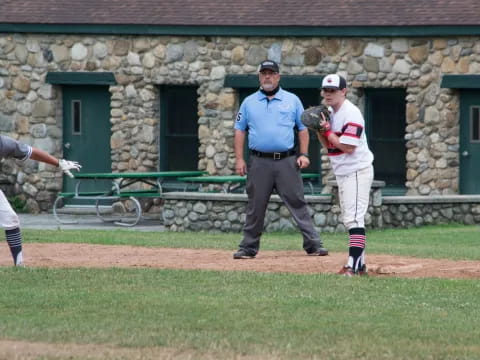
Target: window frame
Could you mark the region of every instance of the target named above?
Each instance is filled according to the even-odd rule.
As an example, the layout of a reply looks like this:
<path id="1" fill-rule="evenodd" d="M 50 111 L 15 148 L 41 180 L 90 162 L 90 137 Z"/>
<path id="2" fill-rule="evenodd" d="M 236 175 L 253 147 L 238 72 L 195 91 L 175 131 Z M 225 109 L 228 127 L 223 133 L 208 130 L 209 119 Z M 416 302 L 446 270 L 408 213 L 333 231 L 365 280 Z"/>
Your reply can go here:
<path id="1" fill-rule="evenodd" d="M 82 101 L 78 99 L 72 99 L 71 102 L 71 123 L 72 135 L 81 135 L 82 133 Z M 76 110 L 77 106 L 75 105 L 78 105 L 78 114 Z M 76 130 L 77 128 L 76 123 L 78 123 L 78 129 L 80 130 Z"/>
<path id="2" fill-rule="evenodd" d="M 470 142 L 473 143 L 480 143 L 480 106 L 471 106 L 470 109 L 470 120 L 469 118 L 470 126 Z M 476 109 L 476 118 L 474 118 L 474 113 Z M 474 125 L 474 121 L 478 122 L 476 123 L 478 124 Z M 474 138 L 475 134 L 478 138 Z M 476 127 L 476 135 L 475 133 L 475 126 Z"/>

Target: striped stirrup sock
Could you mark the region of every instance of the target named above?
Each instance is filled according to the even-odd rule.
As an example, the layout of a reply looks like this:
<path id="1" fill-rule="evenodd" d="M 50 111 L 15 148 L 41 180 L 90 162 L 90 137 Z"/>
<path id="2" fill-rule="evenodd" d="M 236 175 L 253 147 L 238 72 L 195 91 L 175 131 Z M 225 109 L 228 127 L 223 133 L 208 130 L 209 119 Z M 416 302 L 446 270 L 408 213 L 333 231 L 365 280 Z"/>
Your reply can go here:
<path id="1" fill-rule="evenodd" d="M 19 227 L 11 230 L 5 230 L 6 240 L 10 248 L 13 259 L 15 266 L 23 265 L 22 246 L 22 238 L 21 233 Z"/>
<path id="2" fill-rule="evenodd" d="M 355 272 L 363 269 L 364 265 L 364 250 L 366 242 L 365 228 L 350 228 L 349 231 L 349 257 L 348 266 L 352 268 Z"/>

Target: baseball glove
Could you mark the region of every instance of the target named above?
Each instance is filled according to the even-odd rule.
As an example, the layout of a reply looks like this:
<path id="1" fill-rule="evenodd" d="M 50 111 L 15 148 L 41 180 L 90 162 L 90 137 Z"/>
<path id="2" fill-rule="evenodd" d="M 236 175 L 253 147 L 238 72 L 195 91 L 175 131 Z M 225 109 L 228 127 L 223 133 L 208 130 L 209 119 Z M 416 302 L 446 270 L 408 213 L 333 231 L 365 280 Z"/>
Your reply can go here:
<path id="1" fill-rule="evenodd" d="M 324 105 L 320 105 L 318 106 L 310 107 L 303 112 L 301 119 L 302 123 L 308 128 L 314 131 L 318 131 L 323 132 L 327 130 L 319 125 L 322 118 L 320 114 L 323 113 L 327 121 L 331 120 L 330 119 L 330 114 L 328 108 Z"/>

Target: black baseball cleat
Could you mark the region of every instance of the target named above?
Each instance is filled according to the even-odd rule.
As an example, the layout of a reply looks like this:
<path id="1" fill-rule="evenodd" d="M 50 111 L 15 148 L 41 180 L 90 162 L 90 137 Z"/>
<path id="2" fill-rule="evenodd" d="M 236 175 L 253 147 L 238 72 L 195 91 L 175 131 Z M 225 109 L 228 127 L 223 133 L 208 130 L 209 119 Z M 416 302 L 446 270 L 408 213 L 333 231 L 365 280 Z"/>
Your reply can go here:
<path id="1" fill-rule="evenodd" d="M 242 249 L 239 250 L 233 254 L 233 259 L 251 259 L 255 258 L 256 255 L 253 255 Z"/>
<path id="2" fill-rule="evenodd" d="M 328 249 L 321 247 L 312 252 L 307 253 L 308 256 L 325 256 L 329 254 L 329 253 Z"/>

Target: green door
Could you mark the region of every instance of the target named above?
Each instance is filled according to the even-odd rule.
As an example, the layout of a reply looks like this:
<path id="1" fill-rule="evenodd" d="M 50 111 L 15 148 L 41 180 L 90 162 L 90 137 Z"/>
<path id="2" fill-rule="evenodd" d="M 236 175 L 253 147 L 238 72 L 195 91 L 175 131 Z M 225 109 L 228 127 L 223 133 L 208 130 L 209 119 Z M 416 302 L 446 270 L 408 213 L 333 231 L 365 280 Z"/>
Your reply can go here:
<path id="1" fill-rule="evenodd" d="M 77 161 L 82 165 L 81 171 L 86 173 L 97 172 L 111 172 L 111 158 L 110 139 L 111 135 L 110 116 L 110 94 L 107 86 L 90 86 L 82 85 L 80 86 L 63 86 L 63 155 L 65 159 Z M 74 181 L 68 177 L 64 176 L 63 188 L 64 192 L 72 192 L 74 189 Z M 82 184 L 81 191 L 94 191 L 94 184 Z"/>
<path id="2" fill-rule="evenodd" d="M 461 90 L 460 101 L 460 191 L 461 194 L 480 194 L 480 114 L 480 90 Z"/>
<path id="3" fill-rule="evenodd" d="M 321 170 L 321 153 L 320 155 L 321 146 L 316 135 L 311 131 L 309 131 L 310 138 L 309 145 L 310 166 L 301 172 L 311 173 L 315 172 L 320 174 Z M 321 102 L 320 90 L 312 88 L 285 88 L 285 90 L 293 93 L 299 97 L 305 109 L 309 107 L 319 105 Z M 247 96 L 257 91 L 259 88 L 241 88 L 239 91 L 239 103 L 242 103 Z M 248 158 L 248 135 L 247 135 L 244 153 L 245 160 Z M 321 184 L 321 180 L 318 180 L 318 184 Z M 298 141 L 297 136 L 294 141 Z"/>

